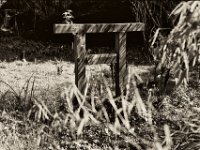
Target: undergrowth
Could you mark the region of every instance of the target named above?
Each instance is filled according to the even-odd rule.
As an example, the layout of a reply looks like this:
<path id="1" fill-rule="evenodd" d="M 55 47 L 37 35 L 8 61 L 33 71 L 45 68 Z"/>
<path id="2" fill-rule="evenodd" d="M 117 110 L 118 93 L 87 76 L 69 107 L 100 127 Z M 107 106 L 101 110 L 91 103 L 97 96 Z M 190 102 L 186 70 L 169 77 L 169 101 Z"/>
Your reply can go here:
<path id="1" fill-rule="evenodd" d="M 154 59 L 159 63 L 155 67 L 155 72 L 161 71 L 161 74 L 156 74 L 154 78 L 154 83 L 150 81 L 146 84 L 142 82 L 141 77 L 129 71 L 128 83 L 125 92 L 117 98 L 113 93 L 112 81 L 107 79 L 105 74 L 94 75 L 94 77 L 88 81 L 84 94 L 81 94 L 75 84 L 56 94 L 56 98 L 51 97 L 52 94 L 46 92 L 36 93 L 34 88 L 35 78 L 31 77 L 25 84 L 21 90 L 17 92 L 12 86 L 3 81 L 0 82 L 1 86 L 7 87 L 7 90 L 0 93 L 0 134 L 1 138 L 0 145 L 3 149 L 132 149 L 141 150 L 145 149 L 150 150 L 195 150 L 200 149 L 200 119 L 199 114 L 200 110 L 199 79 L 199 29 L 198 18 L 200 4 L 199 1 L 190 1 L 180 3 L 172 13 L 176 16 L 179 16 L 179 21 L 177 25 L 171 32 L 165 44 L 161 44 L 154 52 Z M 195 79 L 190 78 L 193 70 L 196 71 L 195 75 Z M 173 79 L 174 86 L 169 86 L 171 79 Z M 167 87 L 170 87 L 171 91 L 167 91 Z M 197 66 L 197 70 L 191 68 Z M 184 32 L 180 30 L 185 28 Z"/>
<path id="2" fill-rule="evenodd" d="M 49 97 L 47 92 L 38 94 L 34 92 L 34 86 L 35 80 L 34 76 L 29 78 L 22 89 L 17 92 L 9 85 L 1 80 L 1 86 L 7 87 L 7 91 L 1 93 L 0 108 L 0 133 L 1 139 L 0 146 L 4 149 L 95 149 L 153 149 L 157 150 L 182 149 L 198 149 L 200 140 L 199 133 L 200 133 L 199 120 L 200 105 L 199 100 L 200 96 L 197 89 L 180 87 L 169 95 L 160 95 L 155 88 L 148 89 L 141 91 L 138 87 L 138 82 L 137 75 L 132 73 L 129 77 L 126 94 L 116 98 L 112 92 L 111 81 L 102 74 L 96 75 L 87 84 L 87 88 L 83 96 L 75 86 L 75 84 L 56 94 L 56 98 Z M 76 99 L 78 103 L 75 106 L 72 101 Z"/>

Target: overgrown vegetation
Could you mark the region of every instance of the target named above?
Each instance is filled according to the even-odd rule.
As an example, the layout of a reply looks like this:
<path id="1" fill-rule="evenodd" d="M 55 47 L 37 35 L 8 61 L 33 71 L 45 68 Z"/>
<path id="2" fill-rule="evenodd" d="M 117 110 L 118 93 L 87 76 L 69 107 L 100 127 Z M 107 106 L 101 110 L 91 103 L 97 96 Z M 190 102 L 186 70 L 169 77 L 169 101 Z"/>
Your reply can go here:
<path id="1" fill-rule="evenodd" d="M 200 2 L 198 1 L 191 1 L 187 2 L 182 2 L 172 11 L 171 15 L 173 15 L 174 21 L 176 24 L 172 31 L 170 33 L 168 37 L 168 38 L 163 39 L 158 47 L 153 49 L 154 60 L 158 62 L 156 70 L 161 70 L 161 68 L 166 68 L 164 69 L 168 71 L 168 76 L 170 76 L 176 80 L 177 81 L 175 81 L 178 87 L 183 81 L 186 86 L 189 81 L 189 72 L 191 71 L 195 71 L 195 69 L 198 77 L 199 75 L 199 66 L 200 58 L 199 60 L 200 52 L 200 45 L 199 47 L 200 40 L 199 19 L 200 13 Z M 158 31 L 155 35 L 155 39 L 157 37 L 159 32 Z"/>
<path id="2" fill-rule="evenodd" d="M 108 87 L 112 81 L 108 72 L 105 70 L 103 74 L 93 74 L 88 85 L 85 95 L 81 94 L 74 85 L 67 87 L 63 90 L 51 93 L 53 91 L 40 91 L 35 87 L 37 80 L 33 77 L 29 78 L 22 88 L 19 91 L 1 80 L 1 87 L 5 90 L 1 95 L 1 134 L 2 140 L 1 147 L 5 149 L 11 148 L 20 149 L 28 148 L 37 149 L 92 149 L 98 148 L 101 149 L 156 149 L 194 149 L 199 147 L 199 105 L 199 89 L 187 88 L 181 87 L 175 91 L 169 96 L 158 96 L 158 92 L 156 88 L 139 90 L 137 86 L 138 75 L 134 73 L 130 75 L 127 94 L 115 99 L 112 91 L 112 87 Z M 73 105 L 74 95 L 78 101 L 78 105 Z"/>
<path id="3" fill-rule="evenodd" d="M 9 36 L 2 32 L 0 32 L 1 36 L 0 37 L 0 60 L 5 61 L 11 62 L 12 61 L 25 59 L 28 61 L 32 61 L 32 62 L 36 60 L 40 61 L 51 60 L 57 60 L 55 59 L 64 60 L 73 61 L 73 51 L 70 44 L 55 43 L 49 42 L 44 42 L 40 41 L 40 42 L 28 39 L 25 39 L 21 37 L 17 36 Z"/>
<path id="4" fill-rule="evenodd" d="M 52 25 L 57 22 L 62 22 L 62 13 L 66 11 L 67 9 L 71 9 L 75 18 L 72 20 L 75 22 L 86 22 L 90 23 L 101 22 L 133 22 L 137 21 L 139 22 L 143 22 L 148 25 L 146 31 L 147 40 L 150 34 L 151 36 L 157 27 L 171 27 L 172 25 L 169 15 L 171 11 L 179 1 L 149 1 L 127 0 L 104 0 L 100 1 L 96 0 L 84 0 L 86 1 L 78 0 L 74 1 L 68 0 L 46 0 L 42 1 L 28 0 L 20 0 L 16 1 L 12 0 L 7 0 L 7 2 L 2 6 L 1 10 L 2 19 L 4 14 L 3 11 L 5 9 L 16 9 L 19 13 L 16 17 L 20 35 L 25 35 L 29 34 L 37 36 L 37 38 L 42 38 L 42 37 L 47 39 L 52 38 Z M 47 36 L 45 38 L 44 34 Z"/>
<path id="5" fill-rule="evenodd" d="M 196 150 L 200 148 L 200 122 L 199 114 L 200 110 L 199 65 L 199 41 L 200 1 L 190 1 L 186 2 L 182 2 L 170 13 L 178 19 L 174 21 L 175 26 L 167 37 L 162 37 L 152 51 L 154 58 L 155 66 L 153 71 L 149 73 L 149 77 L 153 77 L 153 81 L 149 80 L 147 83 L 143 80 L 143 76 L 129 70 L 129 75 L 126 93 L 116 98 L 113 93 L 111 76 L 106 70 L 101 74 L 93 74 L 88 81 L 85 93 L 81 94 L 74 84 L 59 92 L 52 98 L 48 92 L 36 93 L 35 86 L 36 79 L 32 77 L 28 80 L 20 91 L 16 91 L 12 86 L 3 81 L 0 82 L 1 87 L 7 91 L 1 91 L 0 132 L 1 139 L 0 146 L 4 149 L 104 149 L 124 149 L 175 150 Z M 154 45 L 159 32 L 156 32 L 152 45 Z M 3 65 L 1 69 L 6 68 Z M 73 104 L 76 99 L 77 103 Z M 172 90 L 169 93 L 168 89 Z"/>

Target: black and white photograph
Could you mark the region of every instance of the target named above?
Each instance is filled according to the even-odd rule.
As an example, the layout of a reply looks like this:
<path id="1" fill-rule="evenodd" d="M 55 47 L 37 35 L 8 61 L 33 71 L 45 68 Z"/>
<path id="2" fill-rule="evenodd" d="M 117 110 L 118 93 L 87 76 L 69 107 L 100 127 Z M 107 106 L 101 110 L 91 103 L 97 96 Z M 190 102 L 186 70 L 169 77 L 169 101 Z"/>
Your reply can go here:
<path id="1" fill-rule="evenodd" d="M 0 150 L 200 150 L 200 14 L 200 1 L 166 0 L 0 0 Z"/>

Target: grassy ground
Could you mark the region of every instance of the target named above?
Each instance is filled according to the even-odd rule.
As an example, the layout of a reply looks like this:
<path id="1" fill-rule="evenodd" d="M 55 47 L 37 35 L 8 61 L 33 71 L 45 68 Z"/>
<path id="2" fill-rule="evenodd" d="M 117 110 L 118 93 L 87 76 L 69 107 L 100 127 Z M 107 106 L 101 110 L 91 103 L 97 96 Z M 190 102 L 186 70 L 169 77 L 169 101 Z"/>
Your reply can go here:
<path id="1" fill-rule="evenodd" d="M 129 65 L 131 76 L 129 92 L 123 100 L 123 96 L 119 99 L 115 98 L 109 92 L 112 81 L 110 77 L 109 66 L 106 65 L 87 67 L 87 78 L 91 77 L 89 83 L 88 93 L 84 96 L 79 94 L 76 89 L 72 86 L 74 82 L 74 64 L 70 62 L 62 61 L 24 62 L 20 61 L 5 62 L 0 62 L 0 150 L 15 149 L 42 149 L 59 149 L 120 149 L 141 150 L 145 149 L 158 150 L 196 150 L 200 148 L 200 120 L 199 116 L 200 108 L 200 90 L 198 81 L 191 82 L 188 88 L 180 87 L 174 91 L 173 89 L 167 94 L 158 94 L 156 87 L 139 86 L 138 80 L 134 80 L 136 74 L 147 80 L 151 77 L 149 72 L 153 68 L 150 66 L 139 66 Z M 70 102 L 73 98 L 71 93 L 75 94 L 77 98 L 83 103 L 78 112 L 71 109 L 72 106 Z M 21 45 L 21 41 L 13 40 L 17 43 L 11 43 L 10 51 L 14 50 Z M 9 43 L 5 38 L 1 38 L 6 43 L 1 44 L 5 49 L 9 49 Z M 106 77 L 107 82 L 101 77 L 100 71 L 101 69 Z M 34 43 L 33 48 L 34 53 L 38 43 Z M 103 84 L 100 88 L 96 82 Z M 62 68 L 62 74 L 57 68 Z M 13 60 L 17 59 L 13 54 Z M 39 45 L 39 49 L 44 46 Z M 114 109 L 116 104 L 117 110 Z M 82 110 L 85 114 L 80 113 Z M 32 42 L 28 43 L 32 45 Z"/>
<path id="2" fill-rule="evenodd" d="M 65 145 L 65 149 L 90 149 L 94 148 L 101 149 L 110 149 L 114 146 L 113 140 L 116 142 L 120 142 L 120 138 L 103 128 L 107 128 L 103 125 L 90 125 L 83 131 L 85 136 L 76 137 L 76 134 L 72 133 L 66 129 L 57 129 L 51 122 L 49 127 L 49 123 L 41 121 L 35 118 L 33 119 L 29 116 L 30 108 L 27 103 L 31 103 L 29 95 L 33 91 L 34 97 L 44 102 L 53 113 L 57 112 L 60 108 L 60 103 L 62 104 L 60 98 L 63 91 L 64 91 L 74 83 L 74 64 L 70 62 L 61 62 L 49 61 L 41 63 L 33 62 L 14 61 L 9 63 L 5 62 L 0 62 L 0 94 L 1 98 L 0 103 L 1 103 L 0 116 L 0 134 L 1 140 L 0 145 L 1 149 L 61 149 L 61 145 Z M 100 71 L 110 74 L 109 70 L 109 66 L 105 65 L 95 66 L 87 67 L 88 78 L 91 76 L 98 75 Z M 134 67 L 136 66 L 130 66 L 130 70 L 138 74 L 148 73 L 150 67 L 146 66 Z M 44 129 L 50 130 L 48 132 L 49 136 L 47 141 L 43 139 Z M 62 66 L 62 72 L 59 76 L 57 69 Z M 26 110 L 22 107 L 27 107 L 29 111 Z M 21 100 L 18 103 L 17 97 Z M 67 140 L 64 139 L 60 140 L 60 139 L 65 137 Z M 70 135 L 67 138 L 65 134 Z"/>
<path id="3" fill-rule="evenodd" d="M 15 61 L 16 62 L 11 62 L 9 63 L 5 62 L 1 62 L 0 65 L 1 72 L 0 73 L 0 80 L 1 80 L 7 83 L 12 86 L 16 91 L 20 90 L 31 76 L 36 78 L 35 79 L 35 88 L 41 91 L 42 90 L 49 90 L 54 89 L 60 87 L 67 87 L 75 81 L 74 68 L 74 63 L 68 62 L 64 62 L 49 61 L 42 63 Z M 95 65 L 97 66 L 90 66 L 87 67 L 87 71 L 88 77 L 95 73 L 95 72 L 98 73 L 102 70 L 106 71 L 105 70 L 109 71 L 109 66 L 105 65 L 100 65 L 102 66 Z M 151 67 L 147 66 L 139 66 L 130 65 L 131 72 L 137 72 L 135 73 L 141 74 L 148 73 Z M 58 75 L 57 68 L 62 65 L 62 70 L 63 70 L 61 75 Z M 2 91 L 7 89 L 2 85 L 1 86 L 1 93 Z"/>
<path id="4" fill-rule="evenodd" d="M 67 85 L 69 81 L 71 84 L 74 80 L 74 64 L 73 64 L 69 62 L 63 62 L 59 64 L 64 66 L 62 68 L 63 70 L 62 75 L 57 75 L 57 63 L 52 61 L 47 62 L 43 63 L 33 63 L 29 62 L 15 61 L 16 62 L 7 63 L 3 63 L 5 62 L 0 63 L 1 71 L 0 75 L 1 79 L 2 80 L 11 85 L 17 90 L 22 88 L 23 86 L 30 77 L 33 76 L 35 77 L 35 85 L 36 89 L 41 88 L 38 90 L 46 90 L 61 86 L 62 84 Z"/>
<path id="5" fill-rule="evenodd" d="M 57 75 L 57 69 L 58 63 L 53 61 L 41 63 L 34 63 L 17 61 L 12 63 L 0 62 L 1 74 L 1 79 L 0 90 L 1 94 L 0 105 L 0 149 L 4 150 L 11 149 L 61 149 L 149 149 L 162 150 L 166 149 L 183 150 L 196 150 L 199 148 L 200 136 L 199 112 L 200 104 L 199 102 L 200 96 L 198 87 L 194 88 L 193 87 L 185 88 L 181 87 L 168 95 L 163 95 L 159 96 L 153 95 L 149 96 L 148 91 L 144 90 L 138 92 L 145 95 L 141 97 L 143 102 L 139 102 L 138 97 L 134 97 L 136 105 L 132 112 L 129 116 L 128 119 L 132 129 L 126 130 L 120 122 L 115 122 L 107 124 L 103 121 L 99 124 L 97 122 L 102 120 L 95 115 L 93 116 L 99 121 L 86 123 L 82 131 L 76 131 L 80 129 L 81 123 L 76 126 L 77 122 L 71 122 L 69 126 L 65 125 L 66 117 L 71 115 L 69 110 L 63 109 L 63 104 L 62 94 L 65 90 L 69 91 L 74 81 L 74 66 L 72 62 L 62 62 L 58 65 L 63 65 L 63 71 L 61 75 Z M 140 75 L 147 74 L 151 67 L 147 66 L 140 66 L 136 67 L 131 64 L 129 69 Z M 106 66 L 95 66 L 87 68 L 87 72 L 95 76 L 101 69 L 105 74 L 110 68 Z M 142 105 L 144 105 L 146 110 L 151 117 L 142 117 L 143 113 Z M 48 114 L 48 111 L 42 112 L 37 109 L 37 105 L 43 108 L 47 107 L 51 114 Z M 113 129 L 116 125 L 121 133 L 119 134 Z M 34 96 L 30 97 L 30 91 L 34 91 Z M 28 103 L 37 102 L 41 104 L 34 103 L 29 106 Z M 106 93 L 102 93 L 102 95 L 106 97 Z M 89 109 L 89 105 L 84 107 Z M 132 96 L 137 95 L 136 92 Z M 18 95 L 20 100 L 17 98 Z M 65 108 L 70 109 L 70 107 Z"/>

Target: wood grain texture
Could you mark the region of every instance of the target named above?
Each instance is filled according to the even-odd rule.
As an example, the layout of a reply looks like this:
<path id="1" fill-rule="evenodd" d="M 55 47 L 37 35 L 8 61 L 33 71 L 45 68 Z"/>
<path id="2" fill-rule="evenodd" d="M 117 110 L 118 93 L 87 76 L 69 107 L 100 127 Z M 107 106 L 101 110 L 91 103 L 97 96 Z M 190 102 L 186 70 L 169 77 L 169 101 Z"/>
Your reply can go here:
<path id="1" fill-rule="evenodd" d="M 140 31 L 144 31 L 145 27 L 144 23 L 137 22 L 135 23 L 117 23 L 99 24 L 55 24 L 54 27 L 54 33 L 56 34 L 73 33 L 71 34 L 82 33 L 95 33 L 112 32 L 123 32 Z"/>
<path id="2" fill-rule="evenodd" d="M 82 94 L 83 92 L 84 94 L 84 90 L 86 85 L 86 74 L 85 76 L 86 72 L 85 60 L 86 52 L 86 35 L 84 34 L 76 34 L 74 37 L 74 42 L 75 58 L 75 83 L 77 87 L 78 87 Z"/>
<path id="3" fill-rule="evenodd" d="M 54 27 L 54 33 L 57 34 L 71 33 L 74 34 L 74 38 L 75 66 L 75 82 L 81 93 L 84 93 L 84 91 L 86 84 L 86 64 L 111 64 L 116 67 L 115 68 L 115 76 L 116 96 L 120 96 L 122 93 L 126 92 L 127 77 L 128 73 L 126 55 L 126 44 L 127 32 L 138 31 L 144 31 L 145 26 L 144 23 L 137 22 L 135 23 L 120 23 L 98 24 L 55 24 Z M 89 33 L 105 33 L 107 32 L 111 32 L 115 33 L 115 53 L 107 54 L 86 54 L 86 34 Z"/>
<path id="4" fill-rule="evenodd" d="M 115 58 L 117 58 L 117 54 L 113 53 L 107 53 L 103 54 L 89 54 L 86 56 L 87 62 L 87 64 L 91 65 L 96 64 L 107 64 L 116 63 L 117 59 Z"/>
<path id="5" fill-rule="evenodd" d="M 116 95 L 118 96 L 123 92 L 125 92 L 127 77 L 127 72 L 128 74 L 127 68 L 126 51 L 126 41 L 127 33 L 125 32 L 119 32 L 121 33 L 116 33 L 115 36 L 115 48 L 117 55 L 117 62 L 115 70 L 115 79 L 116 91 Z"/>

